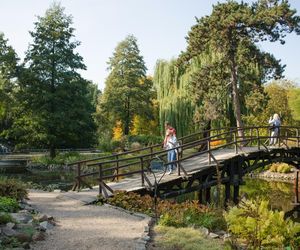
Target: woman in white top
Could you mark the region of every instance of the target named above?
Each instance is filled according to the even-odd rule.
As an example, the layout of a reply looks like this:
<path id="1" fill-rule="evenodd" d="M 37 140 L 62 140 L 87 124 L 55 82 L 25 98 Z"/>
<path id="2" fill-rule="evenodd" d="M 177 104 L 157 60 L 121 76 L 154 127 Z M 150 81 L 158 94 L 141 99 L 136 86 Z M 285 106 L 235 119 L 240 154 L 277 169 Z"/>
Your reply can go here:
<path id="1" fill-rule="evenodd" d="M 167 155 L 168 162 L 176 161 L 176 152 L 174 148 L 175 148 L 177 143 L 177 139 L 175 134 L 173 130 L 169 130 L 168 133 L 166 144 L 166 150 L 168 150 Z M 176 164 L 175 163 L 173 164 L 169 164 L 168 167 L 168 174 L 171 174 L 173 170 L 174 169 L 176 168 Z M 172 150 L 169 149 L 174 149 Z"/>
<path id="2" fill-rule="evenodd" d="M 281 124 L 281 122 L 278 114 L 275 113 L 273 116 L 273 118 L 271 117 L 270 116 L 269 123 L 271 126 L 271 132 L 272 130 L 271 134 L 270 141 L 270 146 L 273 145 L 275 145 L 277 142 L 277 138 L 279 134 L 279 128 Z"/>

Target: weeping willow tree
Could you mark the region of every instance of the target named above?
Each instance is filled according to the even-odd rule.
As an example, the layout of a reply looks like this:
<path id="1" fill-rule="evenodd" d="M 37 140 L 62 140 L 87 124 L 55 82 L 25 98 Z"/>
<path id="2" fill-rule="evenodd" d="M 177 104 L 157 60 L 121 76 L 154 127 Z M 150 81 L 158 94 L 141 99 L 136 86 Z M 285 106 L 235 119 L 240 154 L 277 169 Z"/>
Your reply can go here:
<path id="1" fill-rule="evenodd" d="M 159 60 L 156 65 L 154 75 L 154 85 L 157 91 L 157 99 L 159 103 L 159 112 L 160 130 L 163 135 L 164 125 L 165 121 L 169 121 L 176 129 L 178 136 L 182 136 L 190 133 L 194 131 L 193 119 L 194 109 L 195 109 L 194 105 L 189 97 L 189 92 L 187 86 L 189 82 L 190 72 L 182 69 L 176 65 L 176 59 L 169 62 L 164 60 Z"/>

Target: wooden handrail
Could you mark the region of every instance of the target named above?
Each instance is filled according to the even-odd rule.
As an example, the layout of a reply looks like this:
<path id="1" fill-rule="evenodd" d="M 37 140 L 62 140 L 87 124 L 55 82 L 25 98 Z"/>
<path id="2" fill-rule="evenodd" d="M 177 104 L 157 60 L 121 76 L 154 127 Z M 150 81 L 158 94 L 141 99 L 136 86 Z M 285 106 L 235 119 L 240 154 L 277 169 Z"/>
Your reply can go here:
<path id="1" fill-rule="evenodd" d="M 181 148 L 181 157 L 176 159 L 175 161 L 166 163 L 165 166 L 172 164 L 177 164 L 184 170 L 181 165 L 181 162 L 191 158 L 206 154 L 208 155 L 208 161 L 211 165 L 211 156 L 213 151 L 228 147 L 234 145 L 235 151 L 237 153 L 240 144 L 249 143 L 253 144 L 256 140 L 258 150 L 262 144 L 267 149 L 265 145 L 260 140 L 270 139 L 268 134 L 270 126 L 251 126 L 253 127 L 235 128 L 224 128 L 209 130 L 207 132 L 216 131 L 221 132 L 214 135 L 211 135 L 205 138 L 201 138 L 187 143 L 183 143 L 179 146 L 173 149 L 165 150 L 161 150 L 161 145 L 159 144 L 137 150 L 130 151 L 109 156 L 96 158 L 88 160 L 75 162 L 70 165 L 77 164 L 77 175 L 76 179 L 78 184 L 78 190 L 84 182 L 82 178 L 99 174 L 99 182 L 103 183 L 99 186 L 99 190 L 105 188 L 106 184 L 102 182 L 111 178 L 115 179 L 122 176 L 126 176 L 139 173 L 141 176 L 141 184 L 144 185 L 146 176 L 143 174 L 147 169 L 146 162 L 150 162 L 155 156 L 165 156 L 168 151 Z M 282 141 L 287 145 L 287 141 L 295 141 L 299 147 L 299 131 L 300 127 L 292 126 L 282 126 L 281 131 L 285 130 L 286 132 L 278 135 L 277 138 Z M 206 144 L 207 142 L 207 149 L 187 155 L 182 154 L 185 150 Z M 81 168 L 84 164 L 87 168 L 99 165 L 99 171 L 97 172 L 85 173 L 81 174 Z M 211 142 L 221 140 L 227 140 L 228 136 L 233 139 L 221 145 L 211 147 Z M 145 151 L 149 148 L 151 152 L 135 156 L 120 158 L 120 156 L 128 155 L 133 152 L 140 152 Z M 124 173 L 119 173 L 119 169 L 124 169 L 134 165 L 139 167 Z M 184 138 L 190 138 L 206 131 L 200 131 L 202 132 L 195 133 L 191 135 L 180 138 L 181 142 L 184 142 Z M 245 136 L 243 137 L 238 136 L 239 129 L 245 131 Z M 260 137 L 260 130 L 267 130 L 265 134 Z M 116 166 L 112 166 L 104 167 L 105 164 L 116 164 Z M 158 146 L 160 150 L 156 151 L 152 150 Z M 178 175 L 180 175 L 180 170 L 178 170 Z M 256 130 L 256 134 L 252 132 Z M 109 160 L 115 157 L 116 159 Z M 113 174 L 110 172 L 115 171 Z"/>

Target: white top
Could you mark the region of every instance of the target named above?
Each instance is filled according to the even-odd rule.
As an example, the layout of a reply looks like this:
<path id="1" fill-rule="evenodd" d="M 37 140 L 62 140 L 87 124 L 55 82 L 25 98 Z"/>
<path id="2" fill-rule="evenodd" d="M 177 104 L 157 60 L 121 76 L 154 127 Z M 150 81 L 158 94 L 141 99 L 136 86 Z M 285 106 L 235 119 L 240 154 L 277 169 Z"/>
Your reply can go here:
<path id="1" fill-rule="evenodd" d="M 175 148 L 177 143 L 177 139 L 175 135 L 171 135 L 173 136 L 169 136 L 169 137 L 166 144 L 166 149 L 170 149 Z"/>

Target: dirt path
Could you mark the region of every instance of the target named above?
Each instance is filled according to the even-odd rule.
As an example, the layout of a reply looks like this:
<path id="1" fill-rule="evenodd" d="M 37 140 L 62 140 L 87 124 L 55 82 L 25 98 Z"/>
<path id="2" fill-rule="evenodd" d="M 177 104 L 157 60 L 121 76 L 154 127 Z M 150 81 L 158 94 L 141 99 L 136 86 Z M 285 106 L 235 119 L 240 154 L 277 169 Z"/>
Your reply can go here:
<path id="1" fill-rule="evenodd" d="M 29 196 L 29 203 L 37 210 L 41 213 L 53 216 L 57 222 L 57 226 L 50 230 L 45 241 L 38 242 L 33 245 L 32 249 L 40 250 L 81 249 L 98 250 L 103 249 L 107 250 L 122 249 L 143 249 L 143 247 L 138 243 L 148 223 L 148 219 L 121 211 L 114 208 L 105 206 L 83 205 L 83 203 L 65 196 L 59 193 L 52 193 L 40 191 L 30 191 Z"/>

